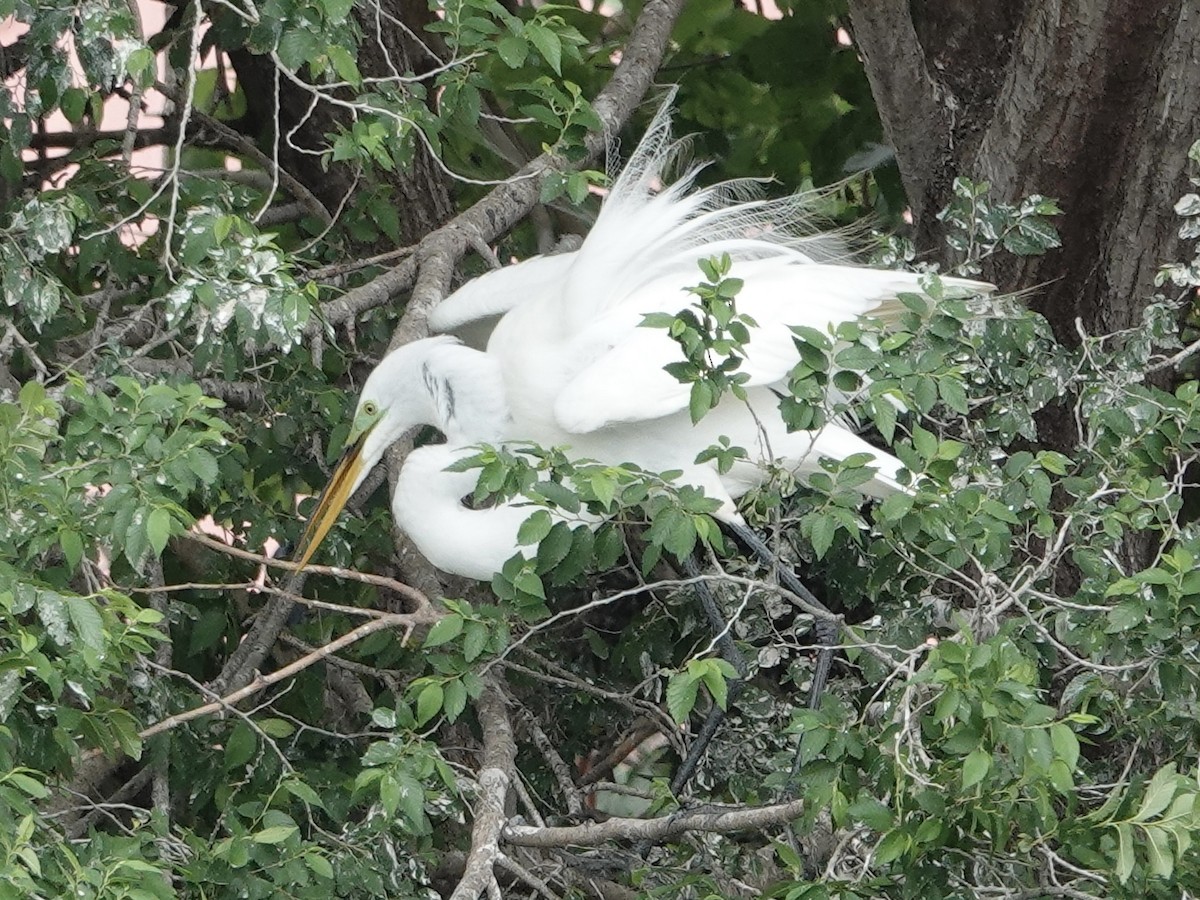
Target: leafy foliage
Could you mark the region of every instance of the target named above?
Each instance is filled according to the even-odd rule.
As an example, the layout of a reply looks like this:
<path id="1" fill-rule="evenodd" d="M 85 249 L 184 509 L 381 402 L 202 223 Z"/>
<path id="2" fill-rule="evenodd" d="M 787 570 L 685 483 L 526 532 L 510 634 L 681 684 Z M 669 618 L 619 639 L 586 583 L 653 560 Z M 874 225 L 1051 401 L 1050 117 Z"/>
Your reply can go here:
<path id="1" fill-rule="evenodd" d="M 342 0 L 186 5 L 156 34 L 145 35 L 124 3 L 0 0 L 0 13 L 29 27 L 2 61 L 15 67 L 0 96 L 0 822 L 0 897 L 422 897 L 448 877 L 438 866 L 469 849 L 485 791 L 477 747 L 488 680 L 506 678 L 526 818 L 573 813 L 571 801 L 636 802 L 639 815 L 686 808 L 659 776 L 692 727 L 716 707 L 730 716 L 689 790 L 703 802 L 748 809 L 798 795 L 804 814 L 745 835 L 673 836 L 645 854 L 588 856 L 586 872 L 647 896 L 733 896 L 746 883 L 772 897 L 942 897 L 1067 890 L 1074 896 L 1175 897 L 1200 891 L 1192 834 L 1197 827 L 1195 634 L 1200 625 L 1200 544 L 1191 485 L 1200 435 L 1200 389 L 1191 372 L 1198 259 L 1166 264 L 1140 327 L 1063 346 L 1019 302 L 960 299 L 900 234 L 880 236 L 876 262 L 924 269 L 923 288 L 890 320 L 794 331 L 797 360 L 778 410 L 793 429 L 857 421 L 906 464 L 910 489 L 865 509 L 854 489 L 872 476 L 865 457 L 832 462 L 801 487 L 784 471 L 743 510 L 846 620 L 832 692 L 816 711 L 801 706 L 813 670 L 811 617 L 720 538 L 712 499 L 661 474 L 579 460 L 556 448 L 480 447 L 476 503 L 527 498 L 521 549 L 487 590 L 456 585 L 414 636 L 378 623 L 412 598 L 383 576 L 410 573 L 391 539 L 386 499 L 370 501 L 330 536 L 327 559 L 375 580 L 285 582 L 222 550 L 296 540 L 298 498 L 314 493 L 345 436 L 355 386 L 386 345 L 401 311 L 375 279 L 395 263 L 420 187 L 466 205 L 544 147 L 581 166 L 543 179 L 541 224 L 522 224 L 503 240 L 502 255 L 528 255 L 547 227 L 586 213 L 602 174 L 582 167 L 583 137 L 601 124 L 589 102 L 608 78 L 636 11 L 473 1 L 364 7 Z M 838 2 L 783 3 L 777 20 L 716 0 L 686 3 L 663 76 L 680 79 L 679 109 L 714 177 L 774 174 L 787 190 L 863 172 L 826 199 L 830 219 L 898 223 L 904 200 Z M 738 267 L 707 260 L 689 310 L 649 320 L 681 345 L 672 373 L 691 386 L 693 420 L 738 388 L 749 324 L 737 311 Z M 1005 203 L 964 177 L 943 217 L 954 272 L 977 274 L 990 258 L 1052 251 L 1059 206 L 1043 196 Z M 308 604 L 260 667 L 266 675 L 306 658 L 286 680 L 252 683 L 254 698 L 188 718 L 220 687 L 264 608 L 302 590 Z M 732 666 L 714 656 L 712 632 L 670 564 L 701 547 L 735 640 L 752 665 L 735 698 Z M 568 897 L 587 893 L 561 858 L 512 845 L 504 852 Z M 166 112 L 162 123 L 109 132 L 103 106 L 117 94 Z M 1055 451 L 1039 444 L 1038 417 L 1055 403 L 1071 410 L 1076 432 Z M 1200 200 L 1190 192 L 1176 206 L 1184 241 L 1200 238 Z M 703 454 L 725 469 L 747 453 L 726 439 Z M 282 159 L 320 158 L 314 174 L 281 178 Z M 824 827 L 838 838 L 824 851 L 811 847 Z M 71 127 L 58 136 L 45 124 L 55 112 Z M 432 170 L 424 186 L 400 179 Z"/>
<path id="2" fill-rule="evenodd" d="M 669 336 L 680 345 L 685 361 L 667 364 L 666 371 L 682 383 L 690 384 L 689 413 L 694 424 L 718 404 L 727 391 L 744 400 L 745 394 L 741 387 L 748 377 L 736 371 L 744 361 L 744 348 L 750 337 L 749 329 L 756 324 L 752 318 L 736 311 L 735 299 L 743 284 L 741 279 L 728 277 L 732 263 L 728 253 L 719 258 L 700 260 L 700 268 L 708 280 L 691 290 L 699 299 L 689 308 L 675 316 L 659 313 L 646 316 L 642 326 L 668 329 Z"/>

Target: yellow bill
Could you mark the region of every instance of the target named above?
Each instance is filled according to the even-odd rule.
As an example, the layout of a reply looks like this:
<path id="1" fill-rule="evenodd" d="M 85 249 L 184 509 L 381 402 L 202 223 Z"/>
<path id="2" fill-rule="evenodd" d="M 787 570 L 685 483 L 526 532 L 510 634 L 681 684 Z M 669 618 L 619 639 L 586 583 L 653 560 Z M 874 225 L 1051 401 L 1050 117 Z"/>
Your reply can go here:
<path id="1" fill-rule="evenodd" d="M 302 568 L 307 564 L 341 513 L 358 483 L 364 467 L 362 452 L 367 433 L 363 433 L 356 441 L 348 445 L 320 497 L 302 538 L 299 548 L 298 564 Z"/>

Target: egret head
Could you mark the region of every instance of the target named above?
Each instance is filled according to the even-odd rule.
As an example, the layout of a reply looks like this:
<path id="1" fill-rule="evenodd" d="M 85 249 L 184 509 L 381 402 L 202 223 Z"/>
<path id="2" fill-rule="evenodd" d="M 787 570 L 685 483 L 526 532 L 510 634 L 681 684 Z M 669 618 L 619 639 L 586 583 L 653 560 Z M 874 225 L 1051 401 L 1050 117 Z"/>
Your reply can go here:
<path id="1" fill-rule="evenodd" d="M 342 455 L 321 495 L 301 541 L 299 563 L 305 565 L 319 546 L 350 498 L 382 457 L 387 448 L 411 428 L 424 423 L 412 402 L 405 402 L 404 382 L 391 380 L 385 377 L 395 366 L 387 364 L 395 354 L 391 354 L 369 377 L 357 405 Z"/>
<path id="2" fill-rule="evenodd" d="M 501 423 L 507 421 L 508 412 L 499 371 L 487 355 L 463 346 L 453 338 L 439 337 L 415 341 L 388 354 L 368 377 L 355 410 L 342 455 L 320 497 L 301 542 L 298 560 L 301 566 L 307 564 L 348 501 L 387 450 L 408 431 L 417 426 L 432 425 L 446 433 L 449 439 L 462 442 L 498 440 Z"/>

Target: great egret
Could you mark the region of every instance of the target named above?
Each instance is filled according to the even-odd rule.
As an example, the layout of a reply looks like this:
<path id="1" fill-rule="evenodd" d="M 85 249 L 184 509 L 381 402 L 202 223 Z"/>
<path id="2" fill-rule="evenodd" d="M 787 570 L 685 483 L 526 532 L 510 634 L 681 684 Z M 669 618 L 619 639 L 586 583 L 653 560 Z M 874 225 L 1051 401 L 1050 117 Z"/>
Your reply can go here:
<path id="1" fill-rule="evenodd" d="M 858 490 L 878 498 L 898 489 L 899 460 L 867 443 L 846 425 L 834 420 L 817 432 L 789 432 L 776 409 L 777 395 L 799 358 L 790 325 L 806 325 L 822 331 L 869 313 L 886 321 L 903 309 L 896 295 L 921 290 L 917 274 L 829 263 L 842 251 L 836 239 L 796 236 L 805 223 L 802 199 L 774 201 L 748 198 L 750 183 L 742 181 L 694 190 L 695 167 L 662 191 L 654 190 L 678 155 L 665 106 L 615 184 L 588 236 L 576 252 L 535 258 L 482 276 L 461 288 L 434 311 L 430 327 L 447 331 L 499 315 L 484 352 L 442 336 L 413 342 L 390 353 L 366 380 L 344 454 L 319 502 L 303 539 L 301 561 L 307 563 L 348 499 L 390 444 L 416 425 L 434 425 L 446 434 L 448 443 L 410 453 L 393 498 L 394 518 L 435 566 L 453 574 L 488 579 L 518 550 L 517 532 L 529 509 L 509 503 L 483 510 L 466 510 L 459 500 L 474 488 L 472 474 L 443 471 L 477 443 L 512 440 L 567 447 L 573 456 L 613 464 L 632 462 L 650 471 L 683 470 L 680 482 L 697 486 L 722 503 L 717 518 L 745 527 L 733 501 L 764 481 L 767 462 L 783 465 L 803 478 L 818 470 L 821 456 L 840 460 L 862 452 L 873 458 L 877 474 Z M 689 389 L 662 369 L 681 354 L 666 332 L 638 326 L 646 313 L 680 311 L 693 300 L 685 289 L 699 281 L 698 259 L 728 253 L 744 286 L 737 298 L 738 310 L 756 320 L 741 371 L 749 375 L 746 403 L 729 396 L 694 426 L 687 412 Z M 696 463 L 696 457 L 724 435 L 749 454 L 722 475 L 714 462 Z M 945 286 L 973 292 L 991 291 L 992 285 L 945 277 Z"/>
<path id="2" fill-rule="evenodd" d="M 769 201 L 750 198 L 751 182 L 732 182 L 694 191 L 695 167 L 661 192 L 654 189 L 677 156 L 665 105 L 612 189 L 591 232 L 578 251 L 528 260 L 475 279 L 445 300 L 429 318 L 433 331 L 475 330 L 498 317 L 484 352 L 443 337 L 416 341 L 391 352 L 368 378 L 357 406 L 345 451 L 309 522 L 301 547 L 301 565 L 310 559 L 347 501 L 390 444 L 416 425 L 434 425 L 446 434 L 447 444 L 413 450 L 402 468 L 393 498 L 393 517 L 433 565 L 447 572 L 487 581 L 519 550 L 518 533 L 530 510 L 513 502 L 473 511 L 460 501 L 476 487 L 474 473 L 445 471 L 481 442 L 520 441 L 567 447 L 572 456 L 613 464 L 632 462 L 649 471 L 682 470 L 681 483 L 693 484 L 722 503 L 717 513 L 790 590 L 820 608 L 820 603 L 742 522 L 733 501 L 765 480 L 771 463 L 788 467 L 801 479 L 818 470 L 820 459 L 867 454 L 877 471 L 859 490 L 877 498 L 899 489 L 900 461 L 870 445 L 837 418 L 815 432 L 789 432 L 777 410 L 777 396 L 800 357 L 790 325 L 825 330 L 868 313 L 886 321 L 902 310 L 897 294 L 921 291 L 918 275 L 837 264 L 843 250 L 836 238 L 797 236 L 805 228 L 803 199 Z M 681 358 L 678 346 L 661 330 L 639 327 L 646 313 L 679 312 L 693 300 L 686 289 L 698 282 L 698 260 L 727 253 L 744 285 L 737 297 L 738 311 L 755 321 L 740 370 L 747 376 L 745 401 L 728 395 L 696 425 L 687 411 L 690 390 L 663 369 Z M 723 655 L 742 673 L 745 665 L 710 591 L 700 595 Z M 832 659 L 832 623 L 818 621 L 815 631 L 823 648 L 813 672 L 808 704 L 818 704 Z M 696 457 L 724 437 L 748 453 L 726 473 Z M 679 790 L 704 753 L 707 738 L 695 742 L 672 785 Z M 947 277 L 948 288 L 987 293 L 992 285 Z M 702 733 L 711 738 L 723 716 L 716 706 Z"/>

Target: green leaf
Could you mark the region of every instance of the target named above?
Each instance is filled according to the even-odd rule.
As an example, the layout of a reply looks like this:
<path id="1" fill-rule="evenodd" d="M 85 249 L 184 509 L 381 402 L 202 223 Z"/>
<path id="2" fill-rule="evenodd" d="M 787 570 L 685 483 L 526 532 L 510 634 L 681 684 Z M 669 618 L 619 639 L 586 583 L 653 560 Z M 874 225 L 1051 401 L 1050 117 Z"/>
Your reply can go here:
<path id="1" fill-rule="evenodd" d="M 1153 876 L 1163 878 L 1170 878 L 1174 867 L 1174 857 L 1170 847 L 1170 834 L 1166 829 L 1155 827 L 1146 827 L 1145 832 L 1148 842 L 1146 848 L 1149 872 Z"/>
<path id="2" fill-rule="evenodd" d="M 444 690 L 441 684 L 436 682 L 431 682 L 422 689 L 417 698 L 417 725 L 422 726 L 434 718 L 443 707 L 444 697 Z"/>
<path id="3" fill-rule="evenodd" d="M 689 671 L 673 673 L 668 680 L 666 699 L 669 713 L 675 721 L 681 724 L 687 721 L 694 707 L 698 695 L 699 681 L 696 675 Z"/>
<path id="4" fill-rule="evenodd" d="M 805 344 L 818 350 L 822 353 L 826 353 L 834 345 L 828 340 L 830 336 L 807 325 L 791 325 L 792 334 L 797 336 L 794 342 L 799 347 Z"/>
<path id="5" fill-rule="evenodd" d="M 509 68 L 514 69 L 521 67 L 525 62 L 528 52 L 528 44 L 520 38 L 514 35 L 509 34 L 502 37 L 496 44 L 496 50 L 501 59 Z"/>
<path id="6" fill-rule="evenodd" d="M 60 108 L 69 122 L 77 125 L 82 121 L 88 99 L 88 94 L 79 88 L 72 87 L 63 92 L 60 102 Z"/>
<path id="7" fill-rule="evenodd" d="M 556 522 L 544 539 L 540 542 L 537 553 L 537 568 L 540 575 L 552 569 L 564 560 L 572 548 L 573 534 L 571 527 L 565 522 Z"/>
<path id="8" fill-rule="evenodd" d="M 663 542 L 663 547 L 681 560 L 693 551 L 698 536 L 694 518 L 684 514 L 678 514 L 672 519 L 672 523 Z"/>
<path id="9" fill-rule="evenodd" d="M 523 593 L 544 601 L 546 597 L 545 590 L 542 580 L 533 570 L 523 569 L 513 581 L 514 586 Z"/>
<path id="10" fill-rule="evenodd" d="M 1145 822 L 1157 815 L 1167 808 L 1171 802 L 1176 792 L 1176 781 L 1178 777 L 1174 763 L 1169 763 L 1158 770 L 1152 778 L 1147 787 L 1142 803 L 1133 818 L 1135 822 Z"/>
<path id="11" fill-rule="evenodd" d="M 354 5 L 354 0 L 322 0 L 321 4 L 324 10 L 326 21 L 333 23 L 339 23 L 345 21 Z"/>
<path id="12" fill-rule="evenodd" d="M 518 531 L 517 541 L 522 546 L 537 544 L 549 535 L 554 523 L 549 512 L 545 510 L 538 510 L 522 523 Z"/>
<path id="13" fill-rule="evenodd" d="M 964 444 L 958 441 L 950 439 L 946 439 L 939 442 L 936 453 L 937 460 L 953 460 L 958 458 L 962 453 L 965 448 Z"/>
<path id="14" fill-rule="evenodd" d="M 397 719 L 395 710 L 385 707 L 378 707 L 373 710 L 371 714 L 372 722 L 380 728 L 389 729 L 394 729 L 397 725 Z"/>
<path id="15" fill-rule="evenodd" d="M 327 54 L 332 65 L 339 78 L 356 87 L 361 85 L 362 77 L 354 58 L 347 49 L 339 45 L 331 45 L 327 50 Z"/>
<path id="16" fill-rule="evenodd" d="M 230 866 L 236 869 L 244 867 L 249 862 L 250 846 L 249 842 L 242 836 L 239 836 L 230 841 L 227 858 Z"/>
<path id="17" fill-rule="evenodd" d="M 582 507 L 578 496 L 571 490 L 558 482 L 544 481 L 535 485 L 534 490 L 530 492 L 530 496 L 539 497 L 572 514 L 578 513 Z"/>
<path id="18" fill-rule="evenodd" d="M 21 772 L 13 771 L 0 781 L 11 783 L 28 796 L 35 799 L 43 799 L 49 795 L 49 790 L 42 782 Z"/>
<path id="19" fill-rule="evenodd" d="M 424 648 L 430 648 L 442 645 L 457 638 L 464 628 L 464 620 L 462 616 L 457 614 L 449 614 L 440 619 L 430 628 L 424 643 Z"/>
<path id="20" fill-rule="evenodd" d="M 251 728 L 243 722 L 239 722 L 233 729 L 225 746 L 225 763 L 229 769 L 239 768 L 251 759 L 257 748 L 257 736 Z"/>
<path id="21" fill-rule="evenodd" d="M 594 629 L 588 628 L 584 634 L 588 644 L 593 654 L 600 659 L 605 660 L 609 658 L 610 654 L 610 649 L 608 645 L 605 641 Z"/>
<path id="22" fill-rule="evenodd" d="M 1080 747 L 1078 739 L 1070 727 L 1062 722 L 1051 725 L 1050 733 L 1053 748 L 1056 756 L 1062 760 L 1070 770 L 1074 770 L 1078 761 L 1080 751 Z"/>
<path id="23" fill-rule="evenodd" d="M 781 841 L 774 841 L 771 846 L 775 851 L 781 862 L 794 874 L 798 875 L 803 873 L 806 867 L 804 862 L 798 853 L 786 844 Z"/>
<path id="24" fill-rule="evenodd" d="M 305 803 L 323 809 L 325 805 L 319 794 L 308 784 L 296 778 L 289 778 L 281 783 L 281 787 Z"/>
<path id="25" fill-rule="evenodd" d="M 84 550 L 82 536 L 75 530 L 61 530 L 58 535 L 59 543 L 69 568 L 73 569 L 77 567 L 82 559 Z"/>
<path id="26" fill-rule="evenodd" d="M 1038 465 L 1047 471 L 1057 475 L 1063 476 L 1067 475 L 1069 467 L 1071 463 L 1070 459 L 1062 454 L 1052 451 L 1042 451 L 1037 454 L 1036 458 Z"/>
<path id="27" fill-rule="evenodd" d="M 161 506 L 151 511 L 146 521 L 146 536 L 150 546 L 155 555 L 161 555 L 166 546 L 171 531 L 171 519 L 169 511 Z"/>
<path id="28" fill-rule="evenodd" d="M 881 356 L 875 351 L 861 345 L 854 345 L 836 353 L 834 360 L 835 364 L 842 368 L 857 371 L 869 370 L 878 364 Z"/>
<path id="29" fill-rule="evenodd" d="M 689 394 L 689 413 L 693 424 L 697 423 L 715 406 L 715 400 L 712 388 L 708 382 L 701 380 L 693 383 Z"/>
<path id="30" fill-rule="evenodd" d="M 930 307 L 929 300 L 921 294 L 910 292 L 897 293 L 897 298 L 906 308 L 920 316 L 925 316 L 929 311 Z"/>
<path id="31" fill-rule="evenodd" d="M 394 815 L 400 801 L 400 785 L 395 776 L 390 773 L 385 773 L 379 780 L 379 792 L 380 802 L 388 816 Z"/>
<path id="32" fill-rule="evenodd" d="M 260 844 L 278 844 L 283 842 L 299 831 L 296 825 L 278 825 L 266 828 L 251 835 L 253 842 Z"/>
<path id="33" fill-rule="evenodd" d="M 323 856 L 315 852 L 309 852 L 304 854 L 303 858 L 306 866 L 317 876 L 327 880 L 332 880 L 334 877 L 334 870 L 330 862 Z"/>
<path id="34" fill-rule="evenodd" d="M 1107 633 L 1118 633 L 1130 630 L 1141 624 L 1146 619 L 1146 612 L 1144 604 L 1138 600 L 1129 600 L 1121 603 L 1111 609 L 1107 615 L 1108 623 L 1105 629 Z M 1138 584 L 1130 579 L 1135 588 Z"/>
<path id="35" fill-rule="evenodd" d="M 295 732 L 295 727 L 289 722 L 283 719 L 277 718 L 268 718 L 262 720 L 258 723 L 261 730 L 270 737 L 278 739 L 289 737 Z"/>
<path id="36" fill-rule="evenodd" d="M 84 645 L 96 651 L 103 651 L 107 644 L 107 636 L 104 630 L 103 618 L 92 601 L 82 597 L 66 597 L 66 605 L 68 614 L 75 632 Z"/>
<path id="37" fill-rule="evenodd" d="M 810 537 L 810 544 L 817 558 L 822 559 L 831 546 L 837 529 L 837 520 L 831 515 L 818 515 L 813 519 Z"/>
<path id="38" fill-rule="evenodd" d="M 894 522 L 901 519 L 910 512 L 913 506 L 913 496 L 903 493 L 896 493 L 885 498 L 878 508 L 877 515 L 887 522 Z"/>
<path id="39" fill-rule="evenodd" d="M 1132 874 L 1135 863 L 1132 834 L 1132 826 L 1127 823 L 1122 823 L 1116 826 L 1119 842 L 1115 872 L 1119 881 L 1124 884 Z"/>
<path id="40" fill-rule="evenodd" d="M 1033 729 L 1026 732 L 1026 756 L 1031 766 L 1039 773 L 1048 773 L 1053 759 L 1053 754 L 1050 737 L 1046 729 Z"/>
<path id="41" fill-rule="evenodd" d="M 645 314 L 642 320 L 639 324 L 639 327 L 644 327 L 666 329 L 671 328 L 676 319 L 675 315 L 671 313 L 658 312 Z"/>
<path id="42" fill-rule="evenodd" d="M 320 54 L 322 48 L 317 35 L 311 31 L 302 28 L 291 28 L 283 33 L 277 42 L 277 54 L 281 63 L 288 69 L 293 71 L 297 70 Z"/>
<path id="43" fill-rule="evenodd" d="M 465 661 L 472 662 L 482 654 L 488 642 L 489 634 L 487 627 L 479 622 L 470 622 L 466 627 L 466 634 L 463 644 L 463 654 Z"/>
<path id="44" fill-rule="evenodd" d="M 872 403 L 873 417 L 876 426 L 887 443 L 891 445 L 894 440 L 897 421 L 897 410 L 887 399 L 880 397 Z"/>
<path id="45" fill-rule="evenodd" d="M 1056 758 L 1051 764 L 1048 774 L 1051 785 L 1063 796 L 1072 796 L 1075 791 L 1075 784 L 1071 769 L 1060 759 Z"/>
<path id="46" fill-rule="evenodd" d="M 913 445 L 923 460 L 931 461 L 937 458 L 938 440 L 936 436 L 919 425 L 914 424 L 912 432 Z"/>
<path id="47" fill-rule="evenodd" d="M 969 405 L 965 389 L 962 383 L 952 376 L 939 379 L 938 388 L 942 401 L 953 411 L 963 415 L 969 414 Z"/>
<path id="48" fill-rule="evenodd" d="M 561 67 L 562 45 L 559 36 L 551 30 L 534 22 L 525 27 L 525 34 L 536 48 L 556 75 L 561 75 Z"/>
<path id="49" fill-rule="evenodd" d="M 928 414 L 937 402 L 938 393 L 936 380 L 928 376 L 918 377 L 912 389 L 912 401 L 917 411 L 923 414 Z"/>
<path id="50" fill-rule="evenodd" d="M 567 176 L 566 184 L 567 186 L 567 193 L 572 202 L 578 205 L 582 204 L 587 198 L 590 192 L 590 183 L 586 175 L 581 172 L 574 172 Z"/>
<path id="51" fill-rule="evenodd" d="M 398 797 L 400 810 L 406 821 L 414 828 L 422 827 L 425 823 L 424 806 L 424 789 L 419 781 L 407 774 L 400 774 L 397 779 L 399 787 Z"/>
<path id="52" fill-rule="evenodd" d="M 448 722 L 454 723 L 465 709 L 467 701 L 467 693 L 464 683 L 457 678 L 446 683 L 444 691 L 443 711 Z"/>
<path id="53" fill-rule="evenodd" d="M 728 693 L 728 685 L 724 675 L 717 667 L 707 666 L 703 672 L 701 678 L 717 706 L 724 711 L 727 707 Z"/>
<path id="54" fill-rule="evenodd" d="M 847 815 L 862 822 L 874 830 L 881 833 L 886 831 L 894 825 L 894 814 L 890 808 L 875 798 L 864 795 L 846 808 Z"/>
<path id="55" fill-rule="evenodd" d="M 610 508 L 615 498 L 617 487 L 617 480 L 605 472 L 597 472 L 590 478 L 589 483 L 598 501 L 603 504 L 606 508 Z"/>
<path id="56" fill-rule="evenodd" d="M 964 761 L 962 769 L 962 786 L 965 790 L 979 783 L 986 776 L 992 765 L 992 754 L 984 749 L 978 749 L 971 752 Z"/>
<path id="57" fill-rule="evenodd" d="M 904 854 L 911 845 L 911 839 L 907 833 L 899 830 L 888 832 L 876 846 L 874 858 L 878 864 L 884 864 L 892 862 Z"/>

